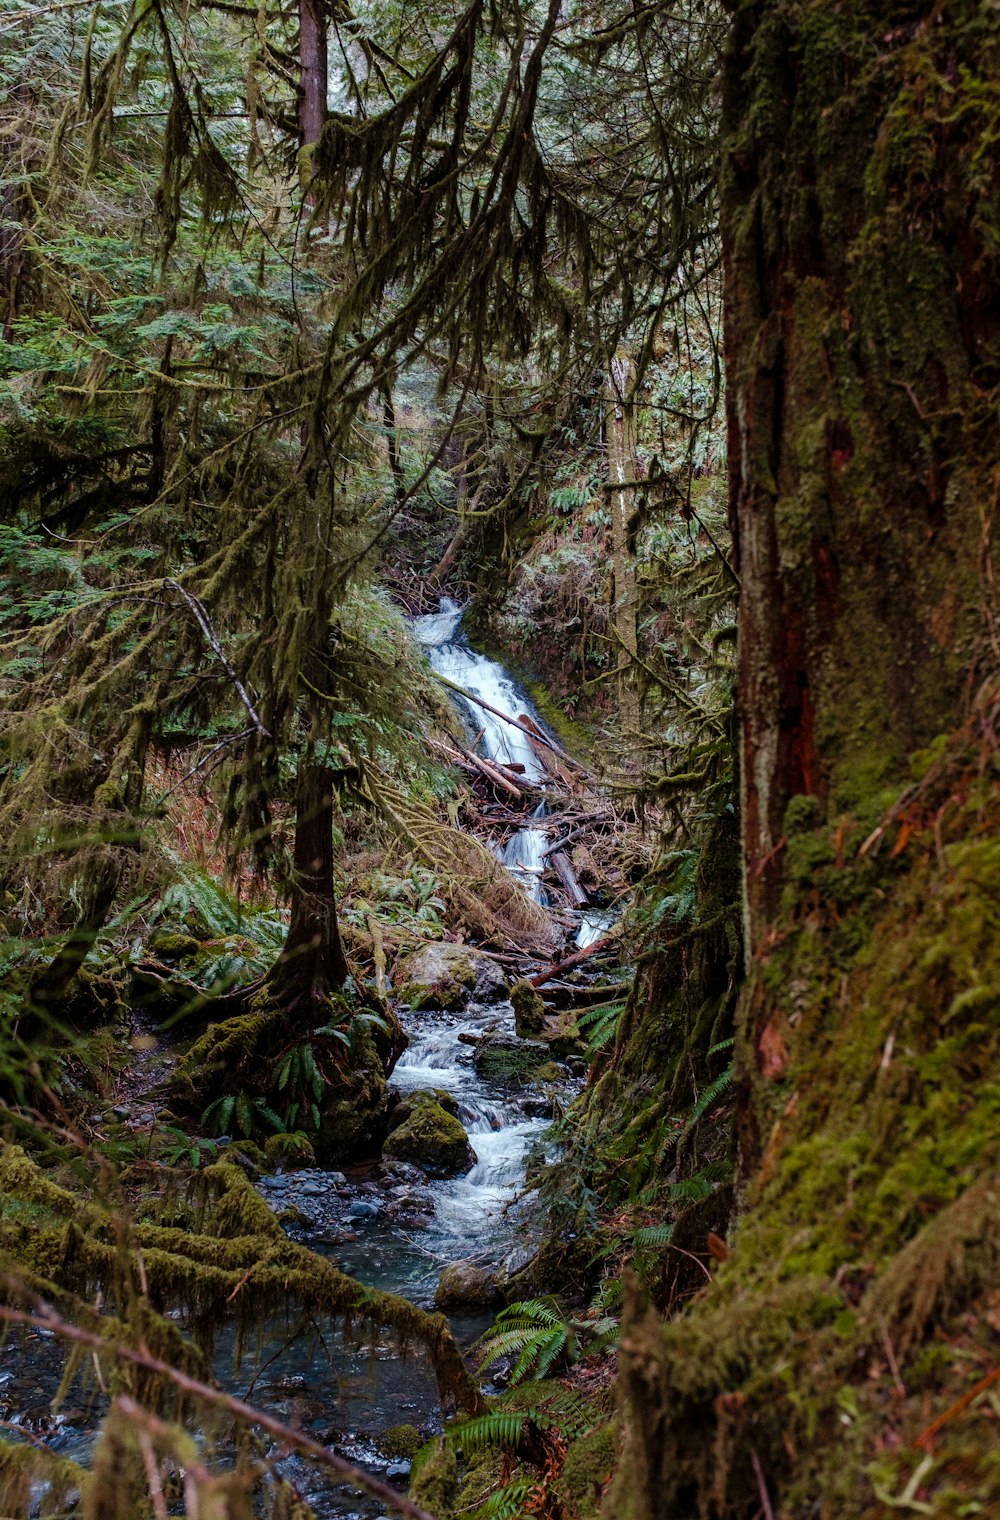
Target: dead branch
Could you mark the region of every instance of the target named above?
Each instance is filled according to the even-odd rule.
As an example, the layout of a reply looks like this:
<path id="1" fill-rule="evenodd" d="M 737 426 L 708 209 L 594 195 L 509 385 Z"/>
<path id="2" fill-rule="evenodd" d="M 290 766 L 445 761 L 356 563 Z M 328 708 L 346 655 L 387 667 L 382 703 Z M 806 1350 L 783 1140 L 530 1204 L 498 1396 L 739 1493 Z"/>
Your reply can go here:
<path id="1" fill-rule="evenodd" d="M 167 1380 L 183 1391 L 237 1419 L 262 1428 L 282 1443 L 293 1448 L 340 1475 L 344 1481 L 365 1489 L 388 1507 L 414 1520 L 435 1520 L 427 1512 L 372 1474 L 345 1461 L 320 1443 L 238 1398 L 214 1388 L 151 1355 L 123 1343 L 111 1343 L 103 1337 L 64 1320 L 44 1301 L 40 1301 L 34 1313 L 0 1305 L 0 1320 L 47 1332 L 105 1355 L 109 1354 Z"/>

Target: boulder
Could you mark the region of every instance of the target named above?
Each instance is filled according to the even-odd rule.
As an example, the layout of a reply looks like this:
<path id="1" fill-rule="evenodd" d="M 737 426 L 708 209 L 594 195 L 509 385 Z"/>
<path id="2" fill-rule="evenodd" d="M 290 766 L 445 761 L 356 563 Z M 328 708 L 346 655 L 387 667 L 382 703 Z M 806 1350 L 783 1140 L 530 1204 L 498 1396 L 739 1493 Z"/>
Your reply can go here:
<path id="1" fill-rule="evenodd" d="M 415 1162 L 428 1177 L 439 1178 L 461 1175 L 476 1164 L 477 1159 L 464 1128 L 458 1119 L 426 1092 L 409 1095 L 392 1114 L 393 1121 L 405 1106 L 405 1113 L 388 1135 L 383 1150 L 383 1156 L 389 1160 L 403 1160 Z"/>
<path id="2" fill-rule="evenodd" d="M 477 1046 L 474 1061 L 477 1073 L 484 1078 L 500 1081 L 526 1081 L 543 1065 L 550 1059 L 548 1046 L 544 1042 L 522 1040 L 511 1034 L 495 1031 L 482 1040 Z"/>
<path id="3" fill-rule="evenodd" d="M 546 1014 L 544 999 L 530 981 L 524 980 L 515 984 L 510 993 L 510 999 L 514 1012 L 516 1034 L 522 1038 L 527 1038 L 540 1034 L 543 1028 Z"/>
<path id="4" fill-rule="evenodd" d="M 445 1267 L 441 1273 L 435 1295 L 435 1306 L 442 1310 L 461 1306 L 490 1307 L 499 1301 L 495 1268 L 481 1265 L 469 1260 L 462 1260 Z"/>
<path id="5" fill-rule="evenodd" d="M 450 1010 L 461 1009 L 471 1001 L 494 1002 L 506 997 L 506 982 L 502 972 L 492 959 L 466 945 L 441 942 L 421 947 L 397 966 L 394 979 L 401 1000 L 416 1010 L 427 1008 Z"/>
<path id="6" fill-rule="evenodd" d="M 408 1120 L 419 1105 L 427 1103 L 435 1103 L 448 1113 L 457 1119 L 459 1112 L 458 1102 L 453 1094 L 444 1089 L 434 1088 L 421 1088 L 402 1095 L 389 1112 L 388 1129 L 390 1133 Z"/>

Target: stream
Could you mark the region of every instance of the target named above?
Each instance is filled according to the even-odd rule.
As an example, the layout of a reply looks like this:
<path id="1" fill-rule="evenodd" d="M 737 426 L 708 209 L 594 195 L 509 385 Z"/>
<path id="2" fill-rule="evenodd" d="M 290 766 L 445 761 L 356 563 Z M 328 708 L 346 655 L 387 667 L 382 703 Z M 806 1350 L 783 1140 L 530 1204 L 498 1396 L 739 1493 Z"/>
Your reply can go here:
<path id="1" fill-rule="evenodd" d="M 516 1202 L 530 1151 L 540 1146 L 552 1115 L 552 1096 L 533 1084 L 493 1083 L 476 1072 L 473 1039 L 492 1029 L 514 1034 L 513 1010 L 507 1001 L 453 1011 L 402 1012 L 410 1042 L 389 1079 L 401 1094 L 417 1088 L 444 1088 L 454 1098 L 478 1160 L 467 1175 L 430 1182 L 415 1164 L 366 1162 L 335 1173 L 311 1167 L 261 1178 L 259 1188 L 274 1209 L 288 1211 L 288 1232 L 366 1285 L 400 1294 L 430 1310 L 442 1267 L 471 1257 L 519 1266 L 533 1254 L 530 1215 Z M 235 1367 L 233 1338 L 222 1336 L 215 1371 L 222 1385 L 331 1445 L 342 1455 L 405 1488 L 410 1462 L 379 1448 L 380 1433 L 401 1424 L 416 1426 L 425 1438 L 442 1426 L 433 1376 L 420 1353 L 402 1359 L 389 1334 L 358 1349 L 338 1335 L 321 1345 L 303 1334 L 292 1337 L 292 1324 L 271 1326 L 263 1344 Z M 435 671 L 514 718 L 525 712 L 540 723 L 527 697 L 502 666 L 471 650 L 461 637 L 461 608 L 445 599 L 438 613 L 415 619 L 412 626 Z M 383 1513 L 378 1502 L 293 1456 L 280 1463 L 322 1520 L 372 1520 Z M 522 730 L 456 696 L 456 705 L 482 756 L 522 767 L 526 778 L 543 785 L 546 775 Z M 0 1356 L 0 1416 L 32 1426 L 24 1404 L 38 1401 L 48 1380 L 42 1371 L 48 1349 L 41 1345 L 27 1357 Z M 539 903 L 545 900 L 540 878 L 547 833 L 544 802 L 498 853 Z M 73 1410 L 44 1424 L 45 1439 L 57 1449 L 85 1461 L 93 1437 L 94 1415 Z M 455 1334 L 466 1347 L 491 1324 L 495 1311 L 464 1309 L 448 1314 Z M 606 916 L 587 909 L 578 919 L 577 943 L 586 944 L 604 929 Z M 567 1069 L 562 1091 L 575 1085 Z"/>

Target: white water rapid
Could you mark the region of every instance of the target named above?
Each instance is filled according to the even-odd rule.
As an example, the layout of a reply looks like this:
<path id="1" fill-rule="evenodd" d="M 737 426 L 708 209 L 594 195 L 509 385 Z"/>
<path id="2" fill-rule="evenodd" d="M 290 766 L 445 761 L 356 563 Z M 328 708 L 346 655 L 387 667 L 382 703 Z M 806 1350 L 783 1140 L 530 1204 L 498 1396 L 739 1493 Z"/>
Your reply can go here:
<path id="1" fill-rule="evenodd" d="M 411 629 L 425 649 L 432 668 L 440 675 L 489 704 L 494 713 L 452 691 L 453 699 L 468 729 L 470 744 L 481 734 L 475 749 L 486 759 L 521 768 L 526 780 L 543 784 L 547 776 L 525 732 L 516 723 L 523 713 L 540 722 L 524 692 L 501 665 L 472 650 L 460 637 L 462 609 L 450 598 L 442 598 L 439 612 L 414 619 Z M 502 859 L 536 902 L 545 902 L 541 879 L 548 833 L 540 823 L 517 831 L 502 850 Z M 544 802 L 534 811 L 533 820 L 545 818 Z"/>

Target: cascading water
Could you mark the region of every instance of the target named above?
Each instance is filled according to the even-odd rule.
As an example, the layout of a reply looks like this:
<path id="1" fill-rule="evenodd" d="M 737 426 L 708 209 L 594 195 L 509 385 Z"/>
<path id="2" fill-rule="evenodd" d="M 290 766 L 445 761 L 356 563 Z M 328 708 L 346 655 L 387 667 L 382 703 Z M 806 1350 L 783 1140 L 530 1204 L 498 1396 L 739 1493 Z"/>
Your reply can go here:
<path id="1" fill-rule="evenodd" d="M 540 1094 L 484 1079 L 476 1070 L 472 1041 L 492 1029 L 513 1036 L 513 1013 L 509 1002 L 452 1013 L 432 1009 L 408 1016 L 409 1044 L 390 1078 L 396 1090 L 443 1089 L 452 1094 L 478 1160 L 466 1176 L 431 1182 L 377 1176 L 370 1167 L 349 1168 L 350 1176 L 305 1168 L 261 1179 L 260 1188 L 274 1208 L 289 1210 L 298 1220 L 291 1232 L 317 1250 L 332 1255 L 347 1273 L 370 1286 L 402 1293 L 420 1306 L 431 1307 L 440 1270 L 446 1264 L 487 1252 L 495 1262 L 514 1246 L 517 1221 L 510 1207 L 524 1178 L 526 1156 L 548 1127 Z M 333 1445 L 346 1457 L 405 1481 L 408 1462 L 388 1463 L 379 1448 L 379 1431 L 406 1422 L 428 1429 L 440 1420 L 433 1376 L 418 1360 L 402 1360 L 390 1338 L 361 1350 L 336 1334 L 321 1352 L 307 1337 L 287 1338 L 287 1327 L 277 1325 L 254 1370 L 233 1366 L 233 1336 L 223 1337 L 215 1370 L 221 1383 Z M 414 620 L 413 628 L 435 670 L 509 717 L 500 717 L 454 694 L 456 702 L 482 757 L 524 769 L 519 773 L 538 786 L 546 775 L 526 734 L 511 721 L 524 713 L 538 721 L 525 694 L 500 665 L 471 650 L 460 638 L 461 608 L 445 599 L 438 613 Z M 300 1486 L 322 1520 L 374 1520 L 382 1508 L 374 1500 L 317 1473 L 295 1456 L 282 1457 L 280 1471 Z M 542 802 L 527 826 L 514 833 L 502 853 L 505 863 L 538 901 L 548 835 Z M 67 1423 L 65 1430 L 46 1434 L 66 1454 L 87 1461 L 93 1430 Z M 487 1327 L 491 1315 L 473 1310 L 451 1315 L 454 1332 L 467 1341 Z M 0 1412 L 17 1417 L 29 1394 L 11 1389 L 11 1404 L 4 1402 L 6 1371 L 0 1371 Z M 579 934 L 595 938 L 606 922 L 598 910 L 583 912 Z M 30 1378 L 58 1382 L 58 1365 L 50 1370 L 32 1366 Z"/>
<path id="2" fill-rule="evenodd" d="M 481 734 L 478 751 L 487 759 L 518 768 L 529 782 L 543 785 L 547 776 L 526 733 L 516 722 L 525 713 L 536 723 L 540 722 L 526 695 L 499 663 L 473 651 L 459 637 L 463 610 L 451 599 L 442 598 L 439 612 L 414 619 L 411 626 L 436 673 L 488 703 L 493 712 L 453 692 L 454 699 L 473 740 Z M 514 833 L 502 851 L 502 859 L 535 902 L 545 902 L 541 879 L 548 836 L 546 828 L 528 826 Z M 535 809 L 533 820 L 545 818 L 544 802 Z"/>

